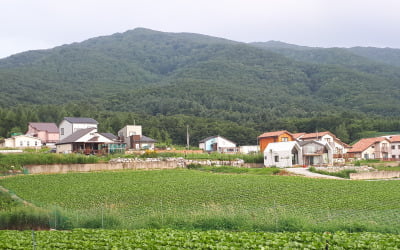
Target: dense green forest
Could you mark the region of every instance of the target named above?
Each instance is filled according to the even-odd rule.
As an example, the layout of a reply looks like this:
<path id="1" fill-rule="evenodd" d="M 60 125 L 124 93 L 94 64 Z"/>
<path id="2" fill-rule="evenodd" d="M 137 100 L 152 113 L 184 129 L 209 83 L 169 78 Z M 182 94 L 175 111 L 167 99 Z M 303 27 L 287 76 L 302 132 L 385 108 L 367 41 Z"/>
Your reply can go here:
<path id="1" fill-rule="evenodd" d="M 190 126 L 192 144 L 196 145 L 200 139 L 217 134 L 225 136 L 241 145 L 257 143 L 256 138 L 262 132 L 278 129 L 286 129 L 293 132 L 308 132 L 330 130 L 347 142 L 351 142 L 363 136 L 369 131 L 400 131 L 400 49 L 356 48 L 347 49 L 337 48 L 326 49 L 304 47 L 276 42 L 246 44 L 197 34 L 181 33 L 166 33 L 143 29 L 136 29 L 122 33 L 90 39 L 81 43 L 65 45 L 51 49 L 25 52 L 0 60 L 0 136 L 6 137 L 12 132 L 25 132 L 28 121 L 49 121 L 59 123 L 64 116 L 88 116 L 99 120 L 101 132 L 115 132 L 127 124 L 142 124 L 145 134 L 162 142 L 185 143 L 186 124 Z"/>

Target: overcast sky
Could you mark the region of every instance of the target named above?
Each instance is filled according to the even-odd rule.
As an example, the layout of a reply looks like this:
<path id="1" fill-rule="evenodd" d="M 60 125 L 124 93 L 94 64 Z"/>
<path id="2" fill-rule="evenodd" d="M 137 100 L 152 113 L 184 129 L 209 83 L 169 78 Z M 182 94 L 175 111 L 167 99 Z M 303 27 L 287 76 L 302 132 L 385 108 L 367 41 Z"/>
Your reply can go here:
<path id="1" fill-rule="evenodd" d="M 340 47 L 367 46 L 400 48 L 400 0 L 394 0 L 34 0 L 33 0 L 0 0 L 0 58 L 28 50 L 43 49 L 85 40 L 89 38 L 121 32 L 140 27 L 169 32 L 187 32 L 205 34 L 245 42 L 276 40 L 299 45 L 326 47 Z"/>

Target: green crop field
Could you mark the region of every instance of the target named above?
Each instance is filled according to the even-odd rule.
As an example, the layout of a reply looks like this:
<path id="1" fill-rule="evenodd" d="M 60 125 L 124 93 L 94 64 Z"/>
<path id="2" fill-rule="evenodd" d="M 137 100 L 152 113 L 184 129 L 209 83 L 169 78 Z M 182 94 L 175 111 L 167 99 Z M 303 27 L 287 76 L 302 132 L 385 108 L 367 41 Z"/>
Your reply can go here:
<path id="1" fill-rule="evenodd" d="M 58 224 L 51 227 L 80 227 L 124 229 L 149 228 L 199 229 L 204 230 L 214 229 L 252 231 L 298 231 L 331 232 L 344 230 L 348 232 L 367 231 L 400 233 L 400 181 L 358 181 L 311 179 L 301 177 L 273 176 L 250 174 L 219 174 L 194 170 L 175 169 L 177 170 L 104 172 L 88 173 L 75 173 L 56 175 L 30 175 L 1 179 L 0 184 L 24 199 L 44 208 L 58 208 L 63 215 L 54 212 L 54 221 Z M 53 219 L 51 214 L 49 220 Z"/>
<path id="2" fill-rule="evenodd" d="M 37 232 L 25 231 L 0 231 L 0 249 L 47 249 L 398 249 L 400 246 L 400 235 L 372 233 L 348 233 L 340 232 L 332 234 L 330 233 L 310 233 L 306 232 L 286 233 L 229 232 L 225 231 L 184 231 L 168 229 L 154 230 L 98 230 L 80 229 L 69 231 L 41 231 Z"/>

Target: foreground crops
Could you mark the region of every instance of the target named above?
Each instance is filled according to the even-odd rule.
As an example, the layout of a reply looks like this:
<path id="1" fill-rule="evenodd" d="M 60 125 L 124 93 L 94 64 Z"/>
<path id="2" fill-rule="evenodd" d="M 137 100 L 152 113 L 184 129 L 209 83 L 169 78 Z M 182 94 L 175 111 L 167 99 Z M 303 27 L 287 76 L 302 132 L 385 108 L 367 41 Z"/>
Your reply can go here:
<path id="1" fill-rule="evenodd" d="M 162 230 L 97 230 L 79 229 L 70 231 L 41 231 L 32 233 L 31 231 L 0 231 L 0 248 L 5 249 L 29 249 L 35 246 L 39 249 L 53 249 L 57 248 L 68 249 L 133 249 L 137 248 L 148 249 L 245 249 L 278 249 L 282 248 L 291 249 L 396 249 L 400 248 L 400 235 L 368 233 L 309 233 L 305 232 L 291 233 L 265 233 L 243 232 L 209 231 L 184 231 L 168 229 Z"/>
<path id="2" fill-rule="evenodd" d="M 222 229 L 248 231 L 313 231 L 317 232 L 345 230 L 349 232 L 369 231 L 397 233 L 400 228 L 400 191 L 400 182 L 396 181 L 376 182 L 310 179 L 299 177 L 215 174 L 191 170 L 165 170 L 161 171 L 144 171 L 80 173 L 57 175 L 42 175 L 22 176 L 0 180 L 0 184 L 10 189 L 22 198 L 42 207 L 58 206 L 70 214 L 67 219 L 72 227 L 123 228 L 162 228 L 166 227 L 184 229 Z"/>

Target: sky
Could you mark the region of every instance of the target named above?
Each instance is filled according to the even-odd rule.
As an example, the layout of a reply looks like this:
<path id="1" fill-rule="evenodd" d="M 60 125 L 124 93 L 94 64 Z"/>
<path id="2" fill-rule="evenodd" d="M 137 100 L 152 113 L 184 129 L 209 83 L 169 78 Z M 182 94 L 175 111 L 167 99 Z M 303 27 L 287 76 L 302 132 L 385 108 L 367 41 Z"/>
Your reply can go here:
<path id="1" fill-rule="evenodd" d="M 23 51 L 52 48 L 60 45 L 83 41 L 90 38 L 120 33 L 140 27 L 166 32 L 187 32 L 204 34 L 242 42 L 264 42 L 272 40 L 311 47 L 343 47 L 366 46 L 400 48 L 400 0 L 10 0 L 0 0 L 0 59 Z"/>

